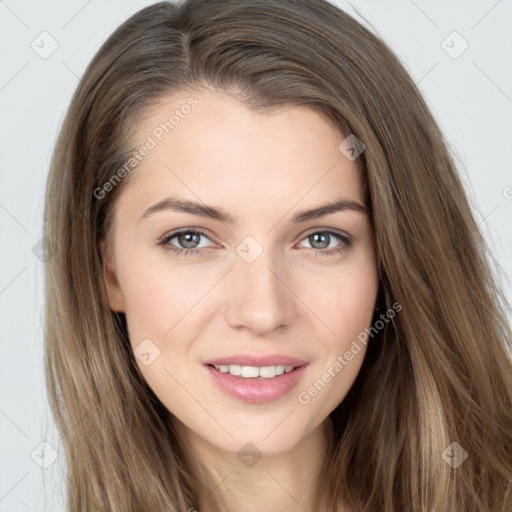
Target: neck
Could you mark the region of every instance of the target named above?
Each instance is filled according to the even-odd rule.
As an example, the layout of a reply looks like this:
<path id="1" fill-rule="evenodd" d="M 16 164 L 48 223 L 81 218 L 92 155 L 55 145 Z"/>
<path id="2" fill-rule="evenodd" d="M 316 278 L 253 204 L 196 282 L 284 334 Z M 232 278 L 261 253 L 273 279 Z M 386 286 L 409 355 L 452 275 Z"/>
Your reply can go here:
<path id="1" fill-rule="evenodd" d="M 324 461 L 330 444 L 331 428 L 330 418 L 327 419 L 303 438 L 291 449 L 283 453 L 257 456 L 253 459 L 247 458 L 240 459 L 238 454 L 220 449 L 197 435 L 180 422 L 176 420 L 176 429 L 187 447 L 192 464 L 198 475 L 198 481 L 202 482 L 207 491 L 207 495 L 200 498 L 199 512 L 218 512 L 218 510 L 237 510 L 241 512 L 258 512 L 262 510 L 270 512 L 286 510 L 292 512 L 320 510 L 319 498 L 326 493 L 319 493 Z"/>

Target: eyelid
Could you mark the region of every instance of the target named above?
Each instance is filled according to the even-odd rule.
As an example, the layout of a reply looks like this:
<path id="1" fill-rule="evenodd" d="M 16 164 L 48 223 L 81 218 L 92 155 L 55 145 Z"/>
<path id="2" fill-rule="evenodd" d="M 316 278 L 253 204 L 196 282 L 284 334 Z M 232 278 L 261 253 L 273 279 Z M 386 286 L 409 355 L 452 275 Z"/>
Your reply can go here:
<path id="1" fill-rule="evenodd" d="M 196 233 L 203 236 L 211 241 L 213 241 L 212 237 L 207 229 L 201 228 L 189 227 L 187 228 L 179 228 L 175 230 L 171 230 L 171 231 L 158 238 L 159 243 L 160 242 L 167 239 L 168 240 L 176 237 L 183 233 Z"/>
<path id="2" fill-rule="evenodd" d="M 312 234 L 319 233 L 332 233 L 344 239 L 352 241 L 354 240 L 354 237 L 345 231 L 334 228 L 328 227 L 315 227 L 308 230 L 300 235 L 298 241 L 301 241 Z"/>

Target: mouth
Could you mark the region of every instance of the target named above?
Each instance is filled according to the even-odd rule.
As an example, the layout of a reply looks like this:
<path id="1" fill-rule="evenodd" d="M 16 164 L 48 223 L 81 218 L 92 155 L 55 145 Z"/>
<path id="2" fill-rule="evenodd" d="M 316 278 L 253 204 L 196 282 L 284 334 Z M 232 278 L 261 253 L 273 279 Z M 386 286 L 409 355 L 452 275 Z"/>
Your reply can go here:
<path id="1" fill-rule="evenodd" d="M 237 400 L 252 404 L 260 404 L 274 401 L 289 394 L 291 390 L 297 386 L 309 365 L 307 361 L 287 359 L 288 363 L 295 362 L 295 364 L 272 364 L 264 363 L 264 366 L 242 364 L 218 364 L 210 362 L 203 365 L 216 387 L 226 395 Z M 232 363 L 224 358 L 223 363 Z M 238 359 L 237 363 L 242 360 Z"/>

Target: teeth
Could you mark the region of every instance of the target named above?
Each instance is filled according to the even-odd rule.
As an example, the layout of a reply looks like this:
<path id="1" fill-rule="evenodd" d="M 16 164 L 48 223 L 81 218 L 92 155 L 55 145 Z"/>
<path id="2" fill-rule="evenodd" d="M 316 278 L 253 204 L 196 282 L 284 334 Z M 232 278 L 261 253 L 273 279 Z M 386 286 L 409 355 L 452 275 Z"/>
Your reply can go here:
<path id="1" fill-rule="evenodd" d="M 235 376 L 240 376 L 246 378 L 255 378 L 260 377 L 269 379 L 292 371 L 295 367 L 281 365 L 261 367 L 257 367 L 234 365 L 222 365 L 218 366 L 214 365 L 215 369 L 223 373 L 229 373 Z"/>

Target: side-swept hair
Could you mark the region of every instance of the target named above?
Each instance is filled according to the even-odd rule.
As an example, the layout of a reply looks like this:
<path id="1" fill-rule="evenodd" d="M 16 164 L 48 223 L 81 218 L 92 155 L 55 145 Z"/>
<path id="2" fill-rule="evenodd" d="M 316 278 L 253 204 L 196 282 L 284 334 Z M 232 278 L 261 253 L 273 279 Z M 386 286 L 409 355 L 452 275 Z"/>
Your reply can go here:
<path id="1" fill-rule="evenodd" d="M 405 512 L 512 511 L 512 373 L 510 340 L 503 296 L 496 284 L 490 254 L 477 226 L 447 144 L 410 75 L 384 42 L 346 13 L 323 0 L 189 0 L 180 4 L 160 2 L 137 11 L 107 39 L 88 66 L 72 99 L 52 159 L 46 195 L 45 234 L 56 251 L 45 267 L 45 359 L 48 394 L 65 448 L 68 477 L 68 506 L 70 511 L 139 512 L 143 510 L 178 512 L 198 507 L 207 492 L 195 476 L 169 413 L 141 377 L 130 348 L 124 315 L 109 310 L 99 244 L 106 237 L 114 203 L 133 173 L 125 178 L 103 199 L 93 193 L 114 175 L 134 151 L 133 130 L 148 108 L 174 93 L 209 86 L 235 93 L 250 109 L 271 111 L 284 106 L 309 105 L 336 123 L 343 135 L 354 134 L 366 147 L 359 159 L 374 231 L 383 308 L 399 302 L 403 309 L 370 344 L 362 368 L 346 398 L 331 414 L 334 428 L 319 492 L 330 511 L 344 501 L 360 511 Z M 440 455 L 454 441 L 467 451 L 469 457 L 455 470 Z"/>

